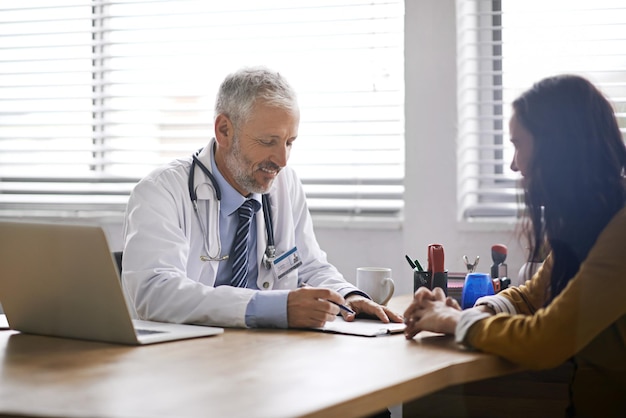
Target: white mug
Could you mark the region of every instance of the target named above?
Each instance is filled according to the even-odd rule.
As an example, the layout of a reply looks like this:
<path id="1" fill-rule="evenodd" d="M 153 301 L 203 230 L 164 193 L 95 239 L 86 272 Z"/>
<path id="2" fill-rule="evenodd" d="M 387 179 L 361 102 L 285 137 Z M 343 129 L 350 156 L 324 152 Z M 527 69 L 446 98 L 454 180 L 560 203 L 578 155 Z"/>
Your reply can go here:
<path id="1" fill-rule="evenodd" d="M 356 286 L 362 291 L 369 295 L 373 301 L 385 306 L 392 296 L 395 290 L 394 283 L 391 277 L 392 270 L 390 268 L 380 267 L 358 267 L 356 275 Z"/>

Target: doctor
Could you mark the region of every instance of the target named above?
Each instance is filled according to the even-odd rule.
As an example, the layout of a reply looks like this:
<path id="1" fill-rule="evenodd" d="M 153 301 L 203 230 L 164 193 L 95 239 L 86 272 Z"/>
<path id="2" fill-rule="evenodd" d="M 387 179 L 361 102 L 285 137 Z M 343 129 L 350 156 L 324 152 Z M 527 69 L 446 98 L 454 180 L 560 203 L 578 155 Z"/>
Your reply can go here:
<path id="1" fill-rule="evenodd" d="M 285 165 L 298 136 L 299 112 L 295 93 L 281 75 L 263 68 L 246 68 L 228 76 L 221 85 L 216 102 L 213 139 L 199 152 L 155 170 L 137 184 L 129 199 L 124 229 L 123 285 L 131 308 L 137 317 L 149 320 L 233 327 L 319 327 L 340 313 L 339 304 L 344 304 L 355 312 L 368 314 L 386 322 L 402 322 L 402 316 L 376 303 L 352 285 L 331 265 L 317 243 L 301 184 L 294 171 Z M 234 239 L 236 235 L 245 236 L 247 229 L 239 224 L 239 208 L 248 199 L 253 212 L 247 240 Z M 356 316 L 342 310 L 341 314 L 350 322 Z M 242 257 L 247 257 L 244 268 L 239 267 Z M 235 249 L 244 244 L 242 252 Z"/>

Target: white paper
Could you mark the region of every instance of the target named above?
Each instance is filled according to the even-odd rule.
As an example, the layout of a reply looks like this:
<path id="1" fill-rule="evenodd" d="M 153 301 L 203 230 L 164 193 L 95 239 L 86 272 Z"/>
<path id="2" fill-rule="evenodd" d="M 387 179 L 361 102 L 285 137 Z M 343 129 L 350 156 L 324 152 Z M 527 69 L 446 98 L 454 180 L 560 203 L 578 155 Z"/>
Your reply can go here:
<path id="1" fill-rule="evenodd" d="M 333 321 L 325 323 L 324 327 L 317 329 L 321 331 L 336 333 L 371 337 L 399 333 L 403 332 L 405 328 L 405 323 L 384 323 L 377 319 L 362 319 L 358 318 L 351 322 L 347 322 L 341 316 L 337 316 L 337 318 Z"/>
<path id="2" fill-rule="evenodd" d="M 9 329 L 9 325 L 5 315 L 4 314 L 0 314 L 0 330 L 5 329 Z"/>

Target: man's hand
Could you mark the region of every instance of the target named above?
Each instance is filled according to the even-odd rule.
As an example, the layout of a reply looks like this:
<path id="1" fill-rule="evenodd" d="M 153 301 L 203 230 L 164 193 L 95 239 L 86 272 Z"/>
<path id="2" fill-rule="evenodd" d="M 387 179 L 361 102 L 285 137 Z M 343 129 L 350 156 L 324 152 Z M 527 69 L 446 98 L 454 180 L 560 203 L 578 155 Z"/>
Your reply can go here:
<path id="1" fill-rule="evenodd" d="M 289 292 L 287 303 L 287 310 L 288 324 L 289 328 L 314 328 L 323 327 L 325 322 L 334 320 L 341 309 L 330 301 L 340 304 L 346 304 L 346 302 L 340 294 L 330 289 L 309 287 L 303 287 Z"/>
<path id="2" fill-rule="evenodd" d="M 363 313 L 380 319 L 382 323 L 397 322 L 403 322 L 403 316 L 393 311 L 387 307 L 379 304 L 369 299 L 357 294 L 351 294 L 346 299 L 347 306 L 353 310 L 356 314 Z M 355 320 L 355 315 L 349 314 L 342 310 L 341 313 L 345 320 L 349 322 Z"/>

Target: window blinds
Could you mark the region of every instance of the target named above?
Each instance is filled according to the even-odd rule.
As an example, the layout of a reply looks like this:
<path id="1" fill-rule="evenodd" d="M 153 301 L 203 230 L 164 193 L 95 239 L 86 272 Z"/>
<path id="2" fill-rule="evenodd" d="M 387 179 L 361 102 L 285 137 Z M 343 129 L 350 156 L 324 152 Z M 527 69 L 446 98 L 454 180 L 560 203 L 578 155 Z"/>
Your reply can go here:
<path id="1" fill-rule="evenodd" d="M 301 176 L 312 212 L 347 215 L 399 216 L 403 206 L 404 141 L 403 2 L 398 0 L 283 0 L 214 2 L 195 0 L 112 1 L 98 0 L 23 0 L 0 4 L 0 216 L 96 216 L 121 214 L 134 184 L 151 169 L 174 158 L 186 156 L 208 143 L 212 135 L 213 106 L 217 88 L 225 75 L 243 66 L 264 65 L 282 72 L 297 90 L 302 114 L 299 135 L 289 163 Z"/>
<path id="2" fill-rule="evenodd" d="M 478 220 L 496 217 L 513 217 L 517 215 L 520 191 L 516 182 L 517 177 L 509 168 L 513 152 L 508 133 L 508 121 L 511 115 L 511 103 L 519 94 L 544 77 L 565 73 L 579 74 L 588 78 L 601 89 L 614 105 L 622 131 L 626 130 L 626 12 L 625 2 L 618 0 L 550 0 L 501 1 L 483 0 L 457 0 L 458 33 L 458 104 L 459 126 L 458 140 L 459 186 L 459 217 L 468 220 Z"/>

